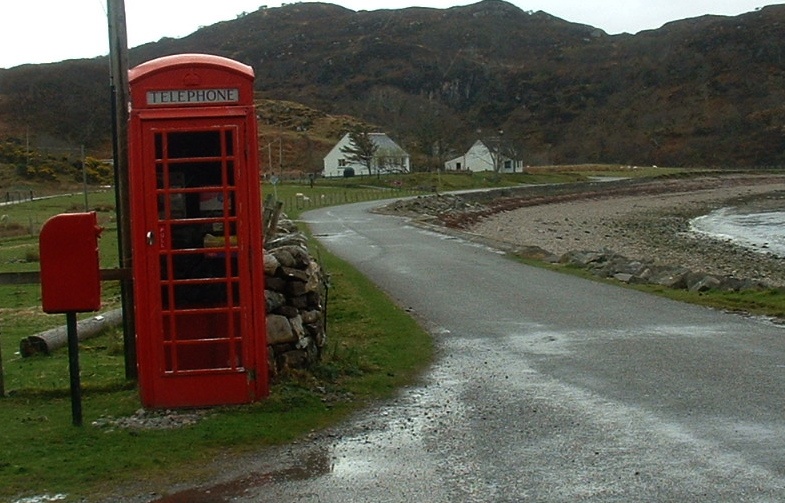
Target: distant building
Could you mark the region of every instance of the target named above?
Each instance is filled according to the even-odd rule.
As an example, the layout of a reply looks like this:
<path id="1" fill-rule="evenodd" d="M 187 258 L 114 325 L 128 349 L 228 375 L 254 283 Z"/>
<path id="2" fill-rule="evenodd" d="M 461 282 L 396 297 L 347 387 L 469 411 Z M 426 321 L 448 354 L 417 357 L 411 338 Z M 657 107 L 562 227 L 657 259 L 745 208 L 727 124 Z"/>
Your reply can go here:
<path id="1" fill-rule="evenodd" d="M 378 148 L 372 164 L 372 174 L 383 173 L 393 173 L 410 172 L 410 155 L 384 133 L 369 133 L 370 139 Z M 349 160 L 347 154 L 341 151 L 342 148 L 351 145 L 350 134 L 347 133 L 332 149 L 324 159 L 323 177 L 342 177 L 349 170 L 358 175 L 368 174 L 366 166 Z"/>
<path id="2" fill-rule="evenodd" d="M 512 173 L 522 171 L 523 167 L 522 161 L 512 159 L 499 153 L 495 148 L 489 147 L 481 140 L 477 140 L 467 152 L 461 156 L 445 162 L 445 170 L 452 171 L 470 171 L 475 172 L 490 171 L 494 171 L 495 162 L 498 161 L 499 171 L 503 173 Z"/>

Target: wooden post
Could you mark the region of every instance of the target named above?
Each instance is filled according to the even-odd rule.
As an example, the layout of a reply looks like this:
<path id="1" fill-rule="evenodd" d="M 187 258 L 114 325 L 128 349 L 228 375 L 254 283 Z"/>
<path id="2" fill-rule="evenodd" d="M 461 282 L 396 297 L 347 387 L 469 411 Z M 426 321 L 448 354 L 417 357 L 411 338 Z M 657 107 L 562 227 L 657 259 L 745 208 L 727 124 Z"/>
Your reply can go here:
<path id="1" fill-rule="evenodd" d="M 3 398 L 5 396 L 4 383 L 4 372 L 3 368 L 2 351 L 2 344 L 0 340 L 0 398 Z"/>
<path id="2" fill-rule="evenodd" d="M 77 320 L 75 312 L 70 312 L 66 314 L 67 320 L 69 367 L 72 415 L 72 424 L 75 426 L 82 426 L 83 422 L 82 409 L 82 404 L 80 376 L 79 353 L 77 327 Z"/>
<path id="3" fill-rule="evenodd" d="M 112 100 L 114 161 L 115 165 L 115 185 L 117 205 L 118 242 L 121 269 L 132 270 L 131 245 L 128 138 L 129 100 L 127 36 L 124 0 L 107 0 L 107 7 L 111 64 L 110 81 Z M 125 359 L 125 373 L 127 379 L 137 379 L 135 332 L 133 294 L 133 284 L 131 278 L 121 280 L 121 292 L 123 316 Z"/>

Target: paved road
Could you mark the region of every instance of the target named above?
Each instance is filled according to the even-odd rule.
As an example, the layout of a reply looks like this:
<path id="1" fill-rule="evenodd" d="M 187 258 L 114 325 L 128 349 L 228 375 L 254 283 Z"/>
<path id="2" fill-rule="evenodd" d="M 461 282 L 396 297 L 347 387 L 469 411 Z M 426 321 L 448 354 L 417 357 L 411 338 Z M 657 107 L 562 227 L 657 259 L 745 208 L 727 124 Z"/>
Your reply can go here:
<path id="1" fill-rule="evenodd" d="M 421 319 L 437 339 L 438 360 L 419 386 L 404 390 L 399 399 L 362 414 L 342 426 L 264 458 L 248 458 L 244 476 L 160 501 L 466 502 L 685 501 L 785 501 L 785 329 L 763 320 L 735 316 L 518 264 L 485 247 L 411 226 L 400 218 L 367 214 L 368 203 L 311 212 L 305 217 L 315 234 L 334 252 L 350 262 Z"/>

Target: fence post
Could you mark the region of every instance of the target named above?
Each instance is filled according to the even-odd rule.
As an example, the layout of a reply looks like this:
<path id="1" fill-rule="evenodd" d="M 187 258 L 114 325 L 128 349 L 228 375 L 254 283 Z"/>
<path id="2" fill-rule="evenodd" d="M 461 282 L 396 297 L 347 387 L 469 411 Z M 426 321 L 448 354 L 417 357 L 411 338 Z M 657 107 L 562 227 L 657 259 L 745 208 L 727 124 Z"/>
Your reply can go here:
<path id="1" fill-rule="evenodd" d="M 3 398 L 5 396 L 4 381 L 3 359 L 2 358 L 2 344 L 0 340 L 0 398 Z"/>

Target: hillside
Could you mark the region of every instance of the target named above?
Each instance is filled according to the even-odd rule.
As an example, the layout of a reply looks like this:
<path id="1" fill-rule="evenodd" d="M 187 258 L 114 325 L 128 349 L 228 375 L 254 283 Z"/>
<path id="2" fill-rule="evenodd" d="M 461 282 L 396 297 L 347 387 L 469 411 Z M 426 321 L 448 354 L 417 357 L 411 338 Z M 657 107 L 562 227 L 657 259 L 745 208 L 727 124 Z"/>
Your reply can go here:
<path id="1" fill-rule="evenodd" d="M 522 151 L 527 164 L 604 162 L 626 164 L 741 166 L 785 165 L 785 138 L 782 127 L 785 117 L 785 5 L 772 6 L 737 17 L 709 16 L 671 23 L 660 29 L 632 35 L 610 36 L 595 28 L 569 22 L 541 12 L 526 12 L 502 0 L 485 0 L 473 5 L 446 9 L 415 8 L 356 12 L 326 3 L 296 3 L 277 8 L 262 8 L 239 18 L 209 26 L 181 39 L 163 39 L 131 50 L 131 65 L 159 56 L 185 52 L 206 52 L 230 57 L 255 67 L 258 98 L 300 104 L 317 113 L 333 117 L 353 116 L 388 131 L 417 158 L 418 166 L 437 165 L 446 157 L 463 151 L 478 137 L 498 137 Z M 28 126 L 36 135 L 95 146 L 107 146 L 109 117 L 106 59 L 97 58 L 46 65 L 27 65 L 0 72 L 0 134 L 18 133 Z M 302 143 L 285 143 L 293 164 L 315 170 L 326 145 L 338 139 L 341 131 L 313 135 L 306 126 L 291 130 Z M 294 124 L 300 109 L 289 107 L 293 115 L 276 123 Z"/>

